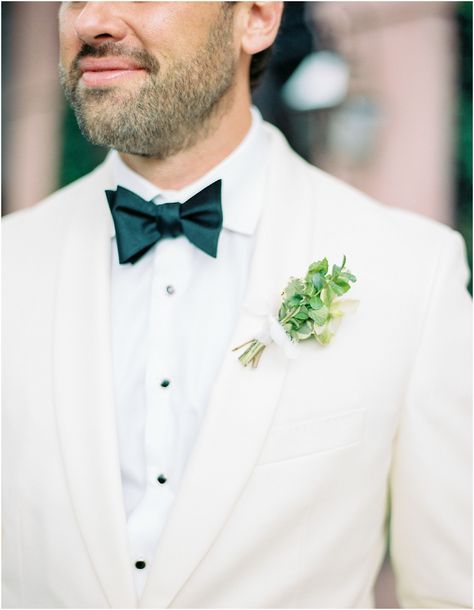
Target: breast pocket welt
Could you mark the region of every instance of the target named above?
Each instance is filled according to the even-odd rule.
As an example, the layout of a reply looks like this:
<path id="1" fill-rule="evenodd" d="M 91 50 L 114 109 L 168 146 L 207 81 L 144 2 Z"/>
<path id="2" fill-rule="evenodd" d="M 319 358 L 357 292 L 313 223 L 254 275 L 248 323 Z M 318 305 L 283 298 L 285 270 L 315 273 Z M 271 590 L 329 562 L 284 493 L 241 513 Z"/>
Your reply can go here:
<path id="1" fill-rule="evenodd" d="M 287 426 L 277 426 L 271 430 L 264 445 L 258 465 L 263 465 L 308 456 L 319 453 L 343 448 L 359 443 L 364 437 L 366 409 L 357 409 L 328 416 L 315 418 Z"/>

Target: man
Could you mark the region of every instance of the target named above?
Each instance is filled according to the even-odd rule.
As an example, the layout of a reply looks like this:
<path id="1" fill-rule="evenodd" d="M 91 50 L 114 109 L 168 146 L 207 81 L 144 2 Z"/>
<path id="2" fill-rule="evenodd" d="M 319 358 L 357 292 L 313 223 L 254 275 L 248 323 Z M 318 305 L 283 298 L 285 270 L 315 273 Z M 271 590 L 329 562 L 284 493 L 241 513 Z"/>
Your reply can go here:
<path id="1" fill-rule="evenodd" d="M 282 9 L 281 2 L 212 3 L 70 2 L 60 9 L 61 79 L 84 132 L 92 141 L 115 149 L 101 167 L 31 210 L 7 218 L 4 230 L 4 362 L 4 606 L 9 607 L 322 607 L 372 607 L 373 587 L 389 537 L 400 603 L 413 607 L 470 607 L 470 302 L 464 288 L 467 274 L 461 239 L 450 229 L 408 213 L 384 208 L 302 161 L 289 149 L 282 136 L 250 109 L 249 71 L 252 59 L 275 40 Z M 312 339 L 301 343 L 293 361 L 277 343 L 268 343 L 257 368 L 243 367 L 233 349 L 261 333 L 269 314 L 276 315 L 289 277 L 303 277 L 310 263 L 326 258 L 339 265 L 344 255 L 357 279 L 350 292 L 360 305 L 324 348 Z"/>

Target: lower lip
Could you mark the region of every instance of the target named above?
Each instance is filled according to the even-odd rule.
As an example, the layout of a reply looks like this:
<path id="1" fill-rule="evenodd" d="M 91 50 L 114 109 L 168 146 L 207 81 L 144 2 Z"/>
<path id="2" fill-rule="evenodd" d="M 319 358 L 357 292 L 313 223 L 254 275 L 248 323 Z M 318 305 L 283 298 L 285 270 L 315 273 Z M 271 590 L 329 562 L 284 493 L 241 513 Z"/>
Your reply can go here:
<path id="1" fill-rule="evenodd" d="M 95 87 L 108 85 L 115 81 L 125 79 L 146 72 L 142 69 L 120 69 L 116 70 L 90 71 L 84 71 L 80 79 L 85 86 Z"/>

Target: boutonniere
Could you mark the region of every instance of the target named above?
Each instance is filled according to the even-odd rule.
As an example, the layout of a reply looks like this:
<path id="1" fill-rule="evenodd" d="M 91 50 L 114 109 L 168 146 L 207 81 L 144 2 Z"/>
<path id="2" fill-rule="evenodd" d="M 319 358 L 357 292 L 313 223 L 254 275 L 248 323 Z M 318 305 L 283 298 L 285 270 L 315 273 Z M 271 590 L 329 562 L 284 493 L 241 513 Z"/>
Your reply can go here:
<path id="1" fill-rule="evenodd" d="M 313 339 L 323 346 L 329 344 L 345 314 L 355 311 L 359 301 L 339 298 L 349 291 L 356 278 L 346 267 L 345 255 L 340 266 L 334 264 L 330 273 L 327 257 L 310 265 L 304 278 L 290 278 L 289 282 L 282 294 L 282 301 L 277 317 L 268 316 L 265 327 L 258 336 L 233 349 L 234 351 L 247 347 L 238 360 L 245 366 L 257 367 L 261 356 L 266 346 L 273 341 L 283 349 L 289 358 L 296 358 L 296 345 L 301 341 Z"/>

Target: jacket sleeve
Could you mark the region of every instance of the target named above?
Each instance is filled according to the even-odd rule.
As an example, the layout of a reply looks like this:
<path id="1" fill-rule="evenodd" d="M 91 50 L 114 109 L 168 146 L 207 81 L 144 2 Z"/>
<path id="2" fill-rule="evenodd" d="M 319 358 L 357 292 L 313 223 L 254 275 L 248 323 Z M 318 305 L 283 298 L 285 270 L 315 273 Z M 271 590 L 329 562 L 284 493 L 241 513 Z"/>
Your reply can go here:
<path id="1" fill-rule="evenodd" d="M 390 552 L 397 585 L 397 595 L 402 607 L 419 608 L 445 608 L 472 607 L 471 523 L 472 473 L 471 417 L 472 399 L 472 356 L 471 347 L 472 335 L 471 302 L 465 286 L 468 273 L 462 240 L 457 233 L 450 232 L 445 247 L 439 244 L 439 258 L 424 319 L 421 337 L 395 441 L 390 483 L 391 510 L 390 521 Z"/>

